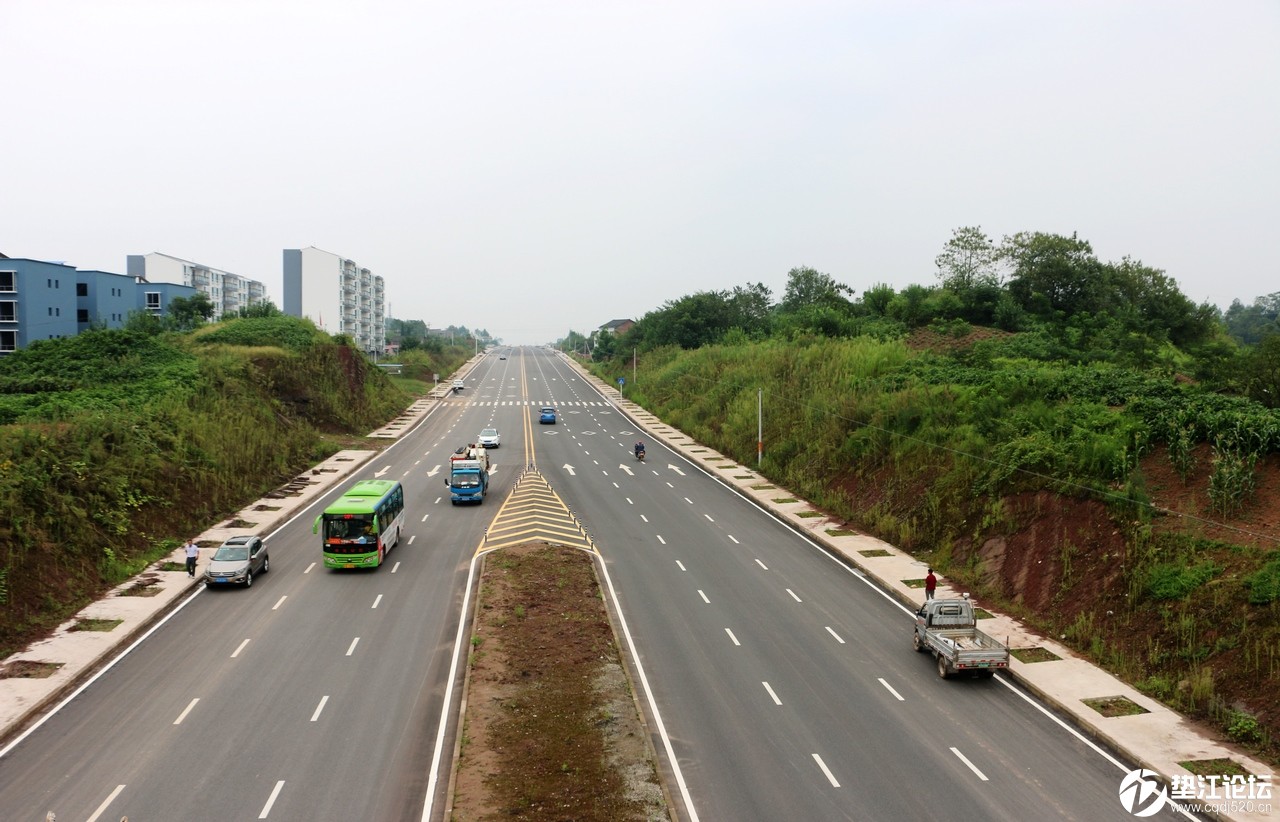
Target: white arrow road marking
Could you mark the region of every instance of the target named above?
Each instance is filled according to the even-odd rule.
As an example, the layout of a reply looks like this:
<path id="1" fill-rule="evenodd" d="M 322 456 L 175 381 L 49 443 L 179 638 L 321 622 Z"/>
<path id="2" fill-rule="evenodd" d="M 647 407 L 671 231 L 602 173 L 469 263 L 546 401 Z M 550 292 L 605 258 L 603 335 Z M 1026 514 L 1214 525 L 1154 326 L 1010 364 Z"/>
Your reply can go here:
<path id="1" fill-rule="evenodd" d="M 380 470 L 374 473 L 374 477 L 380 477 L 387 473 L 390 469 L 390 465 L 387 465 Z"/>
<path id="2" fill-rule="evenodd" d="M 427 472 L 426 476 L 430 477 L 434 477 L 438 473 L 442 466 L 438 464 Z"/>
<path id="3" fill-rule="evenodd" d="M 668 464 L 667 468 L 674 471 L 681 476 L 685 476 L 684 472 L 676 466 L 671 464 Z"/>
<path id="4" fill-rule="evenodd" d="M 623 470 L 626 474 L 630 476 L 634 476 L 633 472 L 630 468 L 623 464 L 619 465 L 620 470 Z"/>
<path id="5" fill-rule="evenodd" d="M 562 468 L 567 471 L 570 476 L 576 476 L 574 468 L 570 465 L 566 463 Z"/>

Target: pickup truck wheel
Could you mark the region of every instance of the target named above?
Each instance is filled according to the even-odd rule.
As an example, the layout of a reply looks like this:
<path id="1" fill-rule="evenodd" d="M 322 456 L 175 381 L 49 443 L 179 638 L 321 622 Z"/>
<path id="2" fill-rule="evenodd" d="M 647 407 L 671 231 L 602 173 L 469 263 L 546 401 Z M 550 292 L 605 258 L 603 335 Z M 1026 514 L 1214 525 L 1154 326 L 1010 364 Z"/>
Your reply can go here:
<path id="1" fill-rule="evenodd" d="M 912 643 L 913 649 L 917 652 L 924 652 L 926 649 L 920 639 L 918 631 L 913 631 L 913 636 Z"/>
<path id="2" fill-rule="evenodd" d="M 950 672 L 948 664 L 944 656 L 940 654 L 937 658 L 937 663 L 938 673 L 941 678 L 946 679 L 950 676 Z"/>

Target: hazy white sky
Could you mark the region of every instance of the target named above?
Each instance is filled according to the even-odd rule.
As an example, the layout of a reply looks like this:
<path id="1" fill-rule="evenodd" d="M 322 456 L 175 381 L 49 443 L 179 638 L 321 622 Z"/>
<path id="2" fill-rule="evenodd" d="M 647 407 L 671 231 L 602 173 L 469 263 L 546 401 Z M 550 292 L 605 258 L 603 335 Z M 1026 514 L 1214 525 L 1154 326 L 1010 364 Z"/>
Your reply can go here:
<path id="1" fill-rule="evenodd" d="M 761 281 L 781 297 L 789 268 L 808 264 L 855 288 L 937 282 L 933 260 L 956 227 L 979 224 L 994 240 L 1019 231 L 1078 232 L 1104 261 L 1130 256 L 1168 272 L 1190 298 L 1223 306 L 1280 289 L 1280 1 L 1099 0 L 623 2 L 427 2 L 300 0 L 1 0 L 0 252 L 124 273 L 126 255 L 160 251 L 264 281 L 279 305 L 283 248 L 314 245 L 349 258 L 385 277 L 391 316 L 486 329 L 508 343 L 540 343 L 648 311 L 685 294 Z"/>

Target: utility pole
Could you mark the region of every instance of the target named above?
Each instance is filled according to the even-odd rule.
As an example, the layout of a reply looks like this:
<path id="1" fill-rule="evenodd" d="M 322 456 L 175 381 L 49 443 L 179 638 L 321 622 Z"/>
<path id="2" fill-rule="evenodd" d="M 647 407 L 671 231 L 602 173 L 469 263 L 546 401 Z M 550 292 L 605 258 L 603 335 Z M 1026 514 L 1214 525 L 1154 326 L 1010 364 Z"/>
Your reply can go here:
<path id="1" fill-rule="evenodd" d="M 757 468 L 761 467 L 763 448 L 762 429 L 762 389 L 758 389 L 758 428 L 757 451 Z"/>

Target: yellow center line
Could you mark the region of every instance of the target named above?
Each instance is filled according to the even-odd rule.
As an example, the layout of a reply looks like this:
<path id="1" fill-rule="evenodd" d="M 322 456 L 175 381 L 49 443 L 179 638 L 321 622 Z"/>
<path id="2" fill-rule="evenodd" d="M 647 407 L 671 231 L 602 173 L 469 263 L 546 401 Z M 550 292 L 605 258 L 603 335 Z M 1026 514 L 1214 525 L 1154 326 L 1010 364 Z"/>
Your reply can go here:
<path id="1" fill-rule="evenodd" d="M 543 541 L 570 546 L 598 554 L 598 549 L 579 521 L 536 469 L 536 452 L 525 359 L 522 351 L 520 357 L 520 380 L 521 396 L 524 401 L 522 426 L 526 464 L 517 475 L 511 491 L 503 501 L 475 550 L 476 554 L 529 541 Z"/>

